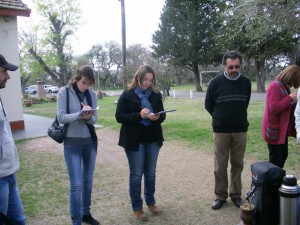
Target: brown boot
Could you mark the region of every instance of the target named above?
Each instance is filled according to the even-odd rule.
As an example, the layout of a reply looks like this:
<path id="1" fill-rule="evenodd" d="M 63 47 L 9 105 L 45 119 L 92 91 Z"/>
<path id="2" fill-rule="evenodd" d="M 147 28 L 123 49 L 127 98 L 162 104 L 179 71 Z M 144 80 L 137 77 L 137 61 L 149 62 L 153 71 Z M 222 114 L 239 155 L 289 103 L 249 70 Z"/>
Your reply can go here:
<path id="1" fill-rule="evenodd" d="M 134 211 L 133 210 L 134 214 L 137 218 L 138 219 L 142 221 L 147 221 L 148 220 L 147 216 L 144 212 L 143 210 L 136 210 L 138 211 Z"/>
<path id="2" fill-rule="evenodd" d="M 161 210 L 155 205 L 147 205 L 149 209 L 153 214 L 157 215 L 161 213 Z"/>

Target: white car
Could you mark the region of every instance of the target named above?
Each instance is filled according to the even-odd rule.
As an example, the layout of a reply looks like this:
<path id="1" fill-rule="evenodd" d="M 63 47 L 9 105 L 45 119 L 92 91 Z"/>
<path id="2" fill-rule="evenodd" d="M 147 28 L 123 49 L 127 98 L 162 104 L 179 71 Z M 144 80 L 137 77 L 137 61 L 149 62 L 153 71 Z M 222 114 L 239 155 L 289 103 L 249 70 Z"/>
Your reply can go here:
<path id="1" fill-rule="evenodd" d="M 46 93 L 58 93 L 59 89 L 57 86 L 49 85 L 43 85 L 44 89 Z"/>
<path id="2" fill-rule="evenodd" d="M 49 85 L 43 85 L 43 87 L 45 91 L 45 93 L 50 93 L 50 94 L 54 93 L 58 93 L 59 89 L 57 86 Z M 30 94 L 36 94 L 37 92 L 37 85 L 31 85 L 25 88 L 25 93 Z"/>
<path id="3" fill-rule="evenodd" d="M 30 94 L 36 94 L 37 92 L 37 85 L 31 85 L 27 87 L 25 87 L 25 93 Z"/>

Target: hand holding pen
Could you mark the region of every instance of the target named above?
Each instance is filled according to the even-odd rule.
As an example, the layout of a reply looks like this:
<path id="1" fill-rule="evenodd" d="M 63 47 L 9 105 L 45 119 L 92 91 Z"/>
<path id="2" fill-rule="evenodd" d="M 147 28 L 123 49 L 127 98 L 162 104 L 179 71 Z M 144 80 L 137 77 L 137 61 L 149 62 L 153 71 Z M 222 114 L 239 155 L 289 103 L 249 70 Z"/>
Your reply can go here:
<path id="1" fill-rule="evenodd" d="M 93 115 L 93 112 L 87 112 L 85 113 L 80 117 L 85 120 L 90 120 Z M 88 105 L 85 105 L 82 101 L 81 104 L 83 106 L 82 110 L 87 110 L 92 108 Z"/>
<path id="2" fill-rule="evenodd" d="M 141 106 L 139 107 L 143 109 L 140 111 L 140 115 L 142 119 L 144 119 L 148 118 L 149 113 L 150 115 L 150 110 L 144 107 Z"/>
<path id="3" fill-rule="evenodd" d="M 149 119 L 153 121 L 157 120 L 160 116 L 161 115 L 154 115 L 153 111 L 152 113 L 148 108 L 141 107 L 142 109 L 140 112 L 141 118 L 146 119 L 148 118 Z"/>

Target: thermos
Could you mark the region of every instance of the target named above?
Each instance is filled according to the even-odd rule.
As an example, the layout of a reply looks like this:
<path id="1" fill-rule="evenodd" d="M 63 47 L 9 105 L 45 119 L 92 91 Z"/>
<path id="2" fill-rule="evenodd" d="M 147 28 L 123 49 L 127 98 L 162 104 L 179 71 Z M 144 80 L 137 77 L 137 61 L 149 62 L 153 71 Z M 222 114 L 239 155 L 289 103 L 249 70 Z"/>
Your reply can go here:
<path id="1" fill-rule="evenodd" d="M 286 175 L 283 179 L 282 185 L 279 189 L 280 203 L 280 225 L 299 225 L 299 202 L 300 190 L 298 185 L 297 184 L 297 179 L 292 175 Z"/>

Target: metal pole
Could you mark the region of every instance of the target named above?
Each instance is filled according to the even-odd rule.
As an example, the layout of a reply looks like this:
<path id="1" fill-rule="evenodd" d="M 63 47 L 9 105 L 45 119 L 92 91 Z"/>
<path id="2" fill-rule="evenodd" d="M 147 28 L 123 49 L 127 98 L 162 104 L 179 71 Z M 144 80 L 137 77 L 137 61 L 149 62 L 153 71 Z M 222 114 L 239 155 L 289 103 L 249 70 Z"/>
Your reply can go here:
<path id="1" fill-rule="evenodd" d="M 126 89 L 127 83 L 126 65 L 126 28 L 125 11 L 125 5 L 124 0 L 118 0 L 121 1 L 121 8 L 122 26 L 122 63 L 123 81 L 123 88 Z"/>

